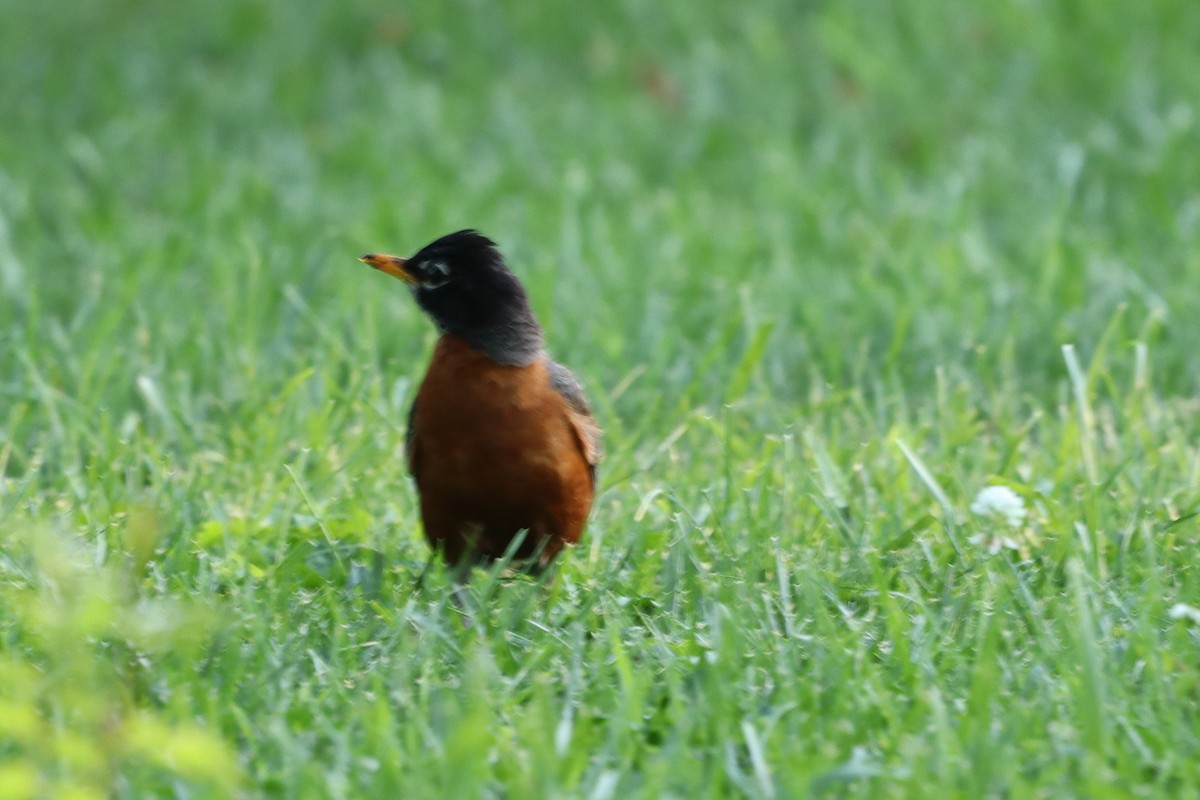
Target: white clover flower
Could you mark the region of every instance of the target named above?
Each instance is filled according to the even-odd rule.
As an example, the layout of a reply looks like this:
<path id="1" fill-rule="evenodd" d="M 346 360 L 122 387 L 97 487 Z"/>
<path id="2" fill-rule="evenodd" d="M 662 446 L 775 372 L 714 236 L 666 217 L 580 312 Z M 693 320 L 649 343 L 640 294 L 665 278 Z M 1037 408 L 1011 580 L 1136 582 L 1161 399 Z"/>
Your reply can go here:
<path id="1" fill-rule="evenodd" d="M 995 520 L 1002 520 L 1009 526 L 1015 528 L 1021 526 L 1027 514 L 1023 499 L 1008 487 L 999 485 L 987 486 L 979 492 L 970 507 L 972 512 L 980 516 Z"/>
<path id="2" fill-rule="evenodd" d="M 1168 612 L 1169 619 L 1185 619 L 1200 626 L 1200 609 L 1184 603 L 1176 603 Z"/>

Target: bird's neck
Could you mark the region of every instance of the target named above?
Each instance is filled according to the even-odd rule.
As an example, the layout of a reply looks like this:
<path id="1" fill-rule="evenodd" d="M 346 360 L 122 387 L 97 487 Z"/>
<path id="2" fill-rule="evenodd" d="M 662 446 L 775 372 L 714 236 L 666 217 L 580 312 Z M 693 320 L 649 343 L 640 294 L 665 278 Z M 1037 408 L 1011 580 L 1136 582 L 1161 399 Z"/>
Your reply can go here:
<path id="1" fill-rule="evenodd" d="M 455 335 L 496 363 L 511 366 L 526 366 L 537 360 L 543 353 L 544 344 L 542 330 L 530 311 L 525 309 L 524 313 L 511 315 L 487 323 L 470 325 L 461 330 L 447 330 L 443 332 Z"/>

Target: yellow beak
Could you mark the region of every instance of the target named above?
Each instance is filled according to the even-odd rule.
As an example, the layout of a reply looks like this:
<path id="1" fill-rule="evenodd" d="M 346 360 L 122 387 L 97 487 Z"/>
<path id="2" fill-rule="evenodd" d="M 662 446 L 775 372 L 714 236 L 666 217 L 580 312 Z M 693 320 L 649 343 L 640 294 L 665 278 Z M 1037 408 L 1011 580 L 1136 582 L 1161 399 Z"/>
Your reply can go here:
<path id="1" fill-rule="evenodd" d="M 410 284 L 416 284 L 417 280 L 413 273 L 406 268 L 406 259 L 390 255 L 373 253 L 364 255 L 359 260 L 378 270 Z"/>

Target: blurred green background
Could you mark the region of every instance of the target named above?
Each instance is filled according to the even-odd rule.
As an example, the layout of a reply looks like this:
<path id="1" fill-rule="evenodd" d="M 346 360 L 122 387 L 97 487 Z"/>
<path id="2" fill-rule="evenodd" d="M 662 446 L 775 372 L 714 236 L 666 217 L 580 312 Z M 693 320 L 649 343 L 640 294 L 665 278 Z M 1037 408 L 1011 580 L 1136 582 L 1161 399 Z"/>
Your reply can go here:
<path id="1" fill-rule="evenodd" d="M 1154 609 L 1125 609 L 1162 682 L 1179 678 L 1196 638 L 1161 626 L 1167 600 L 1189 584 L 1196 498 L 1195 397 L 1200 388 L 1200 3 L 1007 0 L 587 3 L 0 1 L 0 796 L 388 796 L 404 786 L 457 796 L 799 796 L 791 792 L 1069 797 L 1094 773 L 1195 798 L 1192 682 L 1129 715 L 1168 732 L 1157 741 L 1141 727 L 1137 746 L 1091 716 L 1104 668 L 1071 678 L 1079 664 L 1116 664 L 1128 645 L 1110 624 L 1095 641 L 1038 629 L 1152 594 Z M 412 252 L 436 236 L 474 226 L 500 242 L 547 329 L 549 348 L 584 378 L 609 436 L 592 538 L 566 565 L 549 610 L 505 593 L 490 639 L 468 645 L 437 593 L 411 594 L 411 579 L 425 554 L 400 456 L 404 411 L 434 336 L 401 287 L 354 260 L 363 251 Z M 950 502 L 963 509 L 989 475 L 1033 494 L 1039 478 L 1058 487 L 1041 512 L 1047 573 L 975 572 L 962 586 L 954 516 L 892 440 L 922 449 Z M 694 646 L 721 609 L 791 608 L 793 590 L 824 641 L 844 644 L 782 700 L 747 675 L 788 657 L 774 634 L 692 684 Z M 830 621 L 858 601 L 887 619 L 882 637 L 933 625 L 945 650 L 929 670 L 875 684 L 858 673 L 864 638 Z M 976 691 L 967 710 L 949 703 L 957 686 L 995 687 L 1028 669 L 1064 675 L 1046 697 L 1029 688 L 993 737 Z M 976 625 L 978 608 L 1043 597 L 1055 612 L 1010 611 L 1047 640 L 1076 647 L 1025 650 Z M 874 607 L 899 586 L 964 599 L 958 608 Z M 1143 551 L 1120 537 L 1146 519 L 1188 538 Z M 83 711 L 64 686 L 93 685 L 111 704 Z M 1061 738 L 1050 698 L 1083 697 Z M 972 652 L 1012 656 L 1002 675 L 978 671 Z M 1075 344 L 1085 371 L 1070 385 L 1061 345 Z M 1080 525 L 1113 536 L 1108 550 L 1075 537 Z M 1022 766 L 1023 746 L 1062 755 Z M 1081 558 L 1094 585 L 1061 566 Z"/>
<path id="2" fill-rule="evenodd" d="M 351 355 L 417 356 L 424 328 L 395 289 L 357 271 L 352 256 L 365 249 L 409 251 L 453 228 L 476 226 L 499 240 L 531 287 L 556 349 L 609 383 L 640 362 L 678 376 L 742 313 L 776 323 L 764 366 L 775 388 L 801 396 L 812 380 L 844 381 L 877 370 L 920 385 L 938 364 L 975 368 L 980 348 L 1010 348 L 1021 379 L 1036 388 L 1060 374 L 1059 342 L 1093 343 L 1122 302 L 1134 333 L 1153 319 L 1163 377 L 1175 391 L 1195 390 L 1197 296 L 1198 167 L 1194 39 L 1200 12 L 1189 2 L 1136 4 L 1009 2 L 978 9 L 942 3 L 752 3 L 730 6 L 625 2 L 582 11 L 566 4 L 190 3 L 89 2 L 62 9 L 8 2 L 3 37 L 4 289 L 15 313 L 5 335 L 41 338 L 58 324 L 68 336 L 111 337 L 106 353 L 162 361 L 169 352 L 218 401 L 245 391 L 234 364 L 284 372 L 326 356 L 315 328 L 287 302 L 282 286 L 293 286 Z M 152 334 L 143 349 L 115 330 L 139 319 Z M 715 369 L 705 379 L 716 397 L 725 376 Z"/>

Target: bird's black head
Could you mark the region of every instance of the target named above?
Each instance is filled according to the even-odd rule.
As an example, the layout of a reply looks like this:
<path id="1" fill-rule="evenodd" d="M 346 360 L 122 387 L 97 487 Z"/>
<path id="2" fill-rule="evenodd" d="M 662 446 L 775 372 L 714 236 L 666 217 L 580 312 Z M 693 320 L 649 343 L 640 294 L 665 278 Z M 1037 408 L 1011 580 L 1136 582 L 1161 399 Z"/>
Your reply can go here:
<path id="1" fill-rule="evenodd" d="M 541 330 L 532 314 L 525 291 L 503 260 L 493 241 L 473 230 L 464 230 L 444 236 L 425 246 L 409 259 L 380 254 L 366 254 L 360 260 L 409 284 L 417 302 L 443 332 L 458 335 L 499 363 L 520 365 L 530 363 L 540 354 L 542 346 Z"/>

